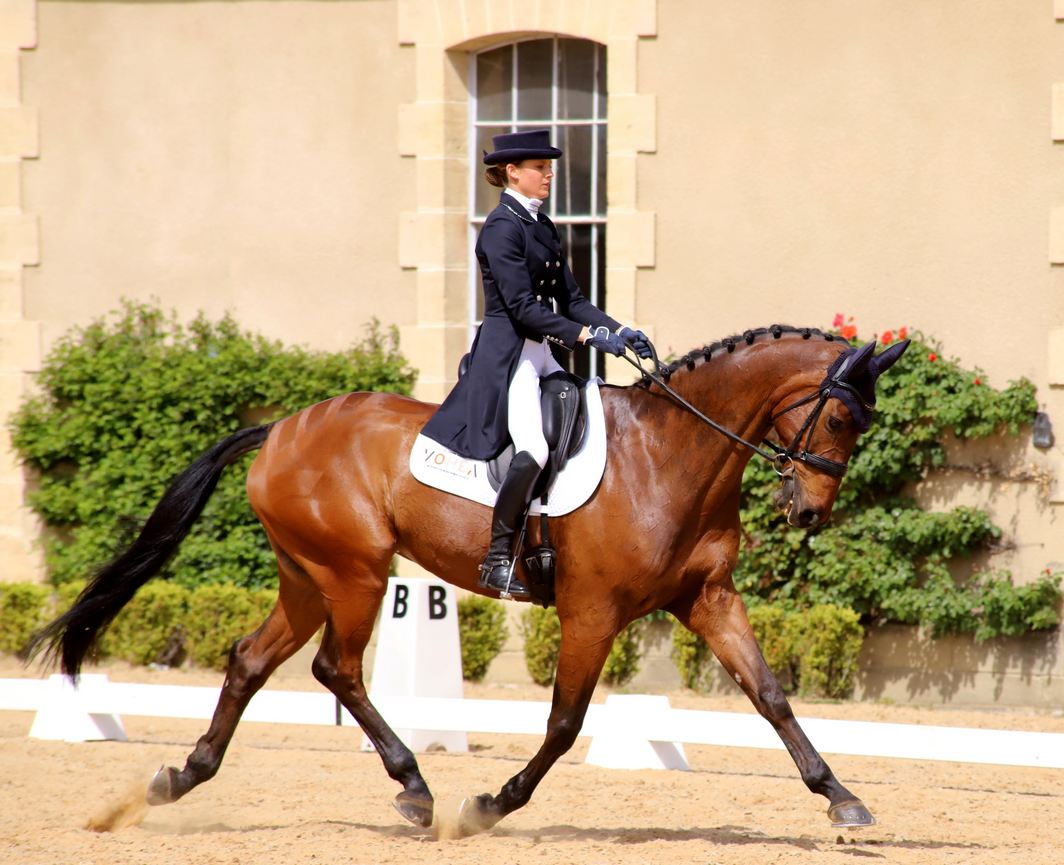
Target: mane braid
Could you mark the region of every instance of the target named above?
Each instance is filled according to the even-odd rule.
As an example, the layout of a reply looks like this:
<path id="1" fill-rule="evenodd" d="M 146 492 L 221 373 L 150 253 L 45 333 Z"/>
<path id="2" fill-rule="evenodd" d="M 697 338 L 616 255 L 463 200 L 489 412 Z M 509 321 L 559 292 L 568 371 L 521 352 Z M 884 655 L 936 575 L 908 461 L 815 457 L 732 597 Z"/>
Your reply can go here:
<path id="1" fill-rule="evenodd" d="M 664 367 L 661 373 L 667 382 L 672 375 L 682 371 L 693 371 L 697 365 L 710 362 L 714 353 L 721 350 L 732 353 L 765 338 L 780 339 L 783 334 L 798 334 L 805 340 L 815 337 L 834 342 L 838 337 L 815 328 L 804 327 L 800 328 L 781 324 L 775 324 L 768 327 L 747 330 L 740 334 L 728 337 L 693 350 Z M 636 385 L 646 387 L 650 385 L 650 379 L 644 376 Z"/>

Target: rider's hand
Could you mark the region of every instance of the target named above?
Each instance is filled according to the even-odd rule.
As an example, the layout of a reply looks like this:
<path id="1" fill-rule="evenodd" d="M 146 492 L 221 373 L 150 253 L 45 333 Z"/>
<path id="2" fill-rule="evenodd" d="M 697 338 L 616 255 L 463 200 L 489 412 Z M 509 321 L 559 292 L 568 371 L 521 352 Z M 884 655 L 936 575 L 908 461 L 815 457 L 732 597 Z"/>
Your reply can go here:
<path id="1" fill-rule="evenodd" d="M 641 330 L 634 330 L 628 327 L 622 327 L 618 333 L 627 346 L 631 347 L 640 359 L 650 359 L 653 355 L 652 347 L 648 338 Z"/>
<path id="2" fill-rule="evenodd" d="M 623 355 L 625 348 L 625 342 L 619 335 L 612 332 L 605 326 L 601 326 L 590 331 L 590 337 L 584 342 L 586 346 L 618 356 Z"/>

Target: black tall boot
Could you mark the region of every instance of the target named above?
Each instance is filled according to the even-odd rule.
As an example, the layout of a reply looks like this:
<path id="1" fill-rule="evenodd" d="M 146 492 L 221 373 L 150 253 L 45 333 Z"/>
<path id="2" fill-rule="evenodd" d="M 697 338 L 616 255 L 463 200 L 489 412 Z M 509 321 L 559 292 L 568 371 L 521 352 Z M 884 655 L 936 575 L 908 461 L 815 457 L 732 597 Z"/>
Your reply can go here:
<path id="1" fill-rule="evenodd" d="M 485 560 L 481 567 L 480 586 L 498 591 L 500 595 L 523 601 L 529 597 L 529 591 L 516 577 L 510 578 L 512 567 L 514 535 L 525 517 L 535 483 L 541 470 L 534 458 L 525 450 L 514 456 L 507 473 L 499 489 L 493 514 L 491 543 Z"/>

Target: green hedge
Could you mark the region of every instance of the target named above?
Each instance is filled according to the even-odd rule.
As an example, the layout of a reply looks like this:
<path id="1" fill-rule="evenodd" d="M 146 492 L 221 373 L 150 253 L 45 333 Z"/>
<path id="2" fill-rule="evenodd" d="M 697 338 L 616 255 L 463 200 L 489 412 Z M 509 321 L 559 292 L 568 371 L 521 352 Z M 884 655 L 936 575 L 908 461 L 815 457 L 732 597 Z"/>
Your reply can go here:
<path id="1" fill-rule="evenodd" d="M 187 657 L 198 665 L 221 670 L 225 669 L 229 650 L 235 641 L 257 629 L 268 615 L 276 600 L 276 592 L 269 590 L 248 590 L 229 585 L 204 586 L 194 589 L 155 580 L 141 588 L 102 635 L 98 657 L 118 659 L 141 665 L 154 663 L 179 664 Z M 33 631 L 72 605 L 83 584 L 67 583 L 55 590 L 45 586 L 20 584 L 0 584 L 0 651 L 17 652 L 25 646 Z"/>
<path id="2" fill-rule="evenodd" d="M 85 578 L 127 546 L 171 480 L 214 443 L 240 428 L 282 417 L 324 399 L 351 391 L 411 392 L 415 374 L 398 350 L 397 330 L 384 331 L 373 321 L 347 351 L 328 353 L 288 346 L 242 330 L 230 316 L 214 323 L 201 315 L 185 326 L 157 306 L 128 302 L 107 317 L 68 332 L 55 343 L 36 378 L 37 387 L 9 422 L 14 448 L 23 462 L 36 473 L 38 483 L 27 499 L 46 528 L 42 538 L 51 583 L 57 584 Z M 254 455 L 248 455 L 228 469 L 196 525 L 162 575 L 189 588 L 204 584 L 233 582 L 253 588 L 276 587 L 276 563 L 264 533 L 247 503 L 244 477 Z"/>
<path id="3" fill-rule="evenodd" d="M 34 632 L 47 623 L 50 610 L 51 591 L 46 586 L 12 583 L 0 583 L 0 652 L 9 653 L 17 653 L 25 646 Z"/>
<path id="4" fill-rule="evenodd" d="M 524 641 L 524 653 L 527 671 L 535 683 L 547 686 L 553 682 L 556 672 L 561 641 L 561 628 L 556 609 L 530 606 L 522 613 L 521 630 Z M 628 682 L 638 671 L 643 649 L 645 622 L 640 620 L 630 624 L 617 635 L 604 664 L 601 679 L 608 685 L 621 686 Z"/>
<path id="5" fill-rule="evenodd" d="M 471 681 L 481 681 L 486 674 L 492 661 L 500 653 L 508 634 L 505 609 L 499 601 L 478 595 L 470 595 L 461 599 L 457 605 L 463 679 Z"/>

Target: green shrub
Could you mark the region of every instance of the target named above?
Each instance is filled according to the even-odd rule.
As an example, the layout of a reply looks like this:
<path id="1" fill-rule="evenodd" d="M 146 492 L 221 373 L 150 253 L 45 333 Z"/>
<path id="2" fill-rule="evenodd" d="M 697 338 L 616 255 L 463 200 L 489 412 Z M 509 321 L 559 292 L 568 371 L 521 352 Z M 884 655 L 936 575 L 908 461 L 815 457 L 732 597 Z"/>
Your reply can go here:
<path id="1" fill-rule="evenodd" d="M 677 621 L 672 628 L 672 648 L 671 655 L 678 671 L 683 687 L 698 691 L 705 691 L 709 689 L 712 677 L 712 664 L 713 654 L 703 639 L 689 630 Z"/>
<path id="2" fill-rule="evenodd" d="M 645 621 L 641 619 L 631 623 L 618 634 L 605 661 L 601 677 L 603 682 L 612 686 L 622 686 L 632 679 L 639 671 L 642 655 Z"/>
<path id="3" fill-rule="evenodd" d="M 217 584 L 201 586 L 192 591 L 189 596 L 186 632 L 186 641 L 189 658 L 199 666 L 222 670 L 226 667 L 230 650 L 235 641 L 255 631 L 265 620 L 276 603 L 277 593 L 270 590 L 246 590 L 234 585 Z"/>
<path id="4" fill-rule="evenodd" d="M 546 686 L 553 682 L 557 666 L 561 639 L 561 630 L 559 618 L 555 609 L 529 606 L 521 616 L 521 632 L 524 639 L 524 654 L 526 666 L 530 676 L 535 683 Z"/>
<path id="5" fill-rule="evenodd" d="M 507 638 L 506 613 L 501 603 L 492 599 L 478 595 L 470 595 L 460 599 L 457 605 L 463 678 L 470 681 L 481 681 L 486 674 L 493 659 L 499 654 Z"/>
<path id="6" fill-rule="evenodd" d="M 180 656 L 180 645 L 172 647 L 173 642 L 182 638 L 181 630 L 188 614 L 189 591 L 183 587 L 156 580 L 142 587 L 103 633 L 99 644 L 101 656 L 109 656 L 135 664 L 147 664 L 157 661 L 164 652 Z"/>
<path id="7" fill-rule="evenodd" d="M 230 316 L 214 323 L 201 316 L 185 326 L 156 306 L 126 302 L 120 310 L 85 327 L 71 330 L 55 343 L 36 378 L 39 394 L 24 402 L 9 424 L 15 449 L 22 461 L 37 473 L 39 487 L 29 494 L 30 505 L 48 529 L 43 536 L 46 562 L 54 585 L 85 577 L 128 544 L 172 478 L 214 443 L 239 428 L 283 416 L 328 397 L 356 390 L 410 391 L 415 376 L 398 350 L 396 330 L 385 332 L 373 321 L 361 341 L 342 352 L 326 353 L 294 348 L 242 331 Z M 249 587 L 276 586 L 276 564 L 266 539 L 246 501 L 245 474 L 253 456 L 249 454 L 225 473 L 200 519 L 162 575 L 186 586 L 232 581 Z"/>
<path id="8" fill-rule="evenodd" d="M 818 605 L 806 611 L 792 614 L 793 630 L 795 636 L 793 649 L 799 672 L 799 693 L 804 696 L 844 699 L 852 695 L 864 633 L 857 613 L 852 610 L 831 605 Z"/>
<path id="9" fill-rule="evenodd" d="M 752 631 L 760 646 L 767 663 L 785 692 L 823 698 L 846 698 L 852 694 L 864 635 L 857 612 L 831 605 L 819 605 L 803 610 L 788 610 L 781 605 L 763 604 L 748 610 Z M 673 629 L 673 655 L 683 686 L 697 690 L 708 690 L 712 654 L 705 642 L 677 622 Z"/>
<path id="10" fill-rule="evenodd" d="M 763 604 L 747 610 L 752 631 L 760 646 L 767 664 L 777 678 L 782 688 L 789 693 L 795 689 L 799 674 L 794 648 L 793 616 L 789 616 L 781 605 Z"/>
<path id="11" fill-rule="evenodd" d="M 33 633 L 46 624 L 50 611 L 50 590 L 48 586 L 20 583 L 0 584 L 0 652 L 18 653 L 25 647 Z"/>

